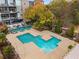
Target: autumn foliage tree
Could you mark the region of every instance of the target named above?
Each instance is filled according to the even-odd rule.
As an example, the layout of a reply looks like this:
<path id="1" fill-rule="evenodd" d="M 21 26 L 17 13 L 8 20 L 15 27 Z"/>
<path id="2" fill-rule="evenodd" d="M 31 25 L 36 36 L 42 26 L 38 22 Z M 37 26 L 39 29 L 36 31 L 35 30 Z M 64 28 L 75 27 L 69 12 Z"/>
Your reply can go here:
<path id="1" fill-rule="evenodd" d="M 53 27 L 50 25 L 52 25 L 52 21 L 54 18 L 54 16 L 49 9 L 47 9 L 45 5 L 44 5 L 42 1 L 36 0 L 36 1 L 35 5 L 27 9 L 24 14 L 24 18 L 32 21 L 34 25 L 34 28 L 38 29 L 42 29 L 43 27 L 43 29 L 47 27 L 51 27 L 49 28 Z"/>
<path id="2" fill-rule="evenodd" d="M 42 13 L 43 13 L 45 9 L 45 7 L 42 3 L 41 4 L 39 0 L 36 0 L 36 4 L 35 2 L 34 6 L 27 8 L 24 13 L 23 16 L 25 19 L 33 20 L 37 20 L 41 12 Z"/>

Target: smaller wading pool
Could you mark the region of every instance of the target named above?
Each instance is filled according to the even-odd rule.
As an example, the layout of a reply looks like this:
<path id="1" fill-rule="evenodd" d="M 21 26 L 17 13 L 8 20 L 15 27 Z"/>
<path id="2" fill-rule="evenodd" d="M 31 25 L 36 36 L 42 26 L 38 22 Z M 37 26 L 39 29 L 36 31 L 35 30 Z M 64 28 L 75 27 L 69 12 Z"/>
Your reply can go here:
<path id="1" fill-rule="evenodd" d="M 60 40 L 55 37 L 53 37 L 47 41 L 44 40 L 44 38 L 43 40 L 41 36 L 33 36 L 32 34 L 28 33 L 25 34 L 17 36 L 18 39 L 24 44 L 25 43 L 30 44 L 28 43 L 33 42 L 35 44 L 45 52 L 48 53 L 52 51 L 56 48 L 57 48 L 58 44 L 61 40 Z"/>
<path id="2" fill-rule="evenodd" d="M 10 32 L 16 32 L 20 31 L 20 32 L 31 29 L 32 27 L 33 26 L 29 26 L 19 27 L 18 26 L 14 29 L 11 29 Z"/>

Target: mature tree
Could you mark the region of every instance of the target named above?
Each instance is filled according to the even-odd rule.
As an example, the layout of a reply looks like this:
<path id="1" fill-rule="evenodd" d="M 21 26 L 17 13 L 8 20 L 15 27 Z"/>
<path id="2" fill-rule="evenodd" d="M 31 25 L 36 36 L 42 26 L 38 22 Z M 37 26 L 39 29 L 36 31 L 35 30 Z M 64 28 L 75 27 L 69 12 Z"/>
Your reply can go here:
<path id="1" fill-rule="evenodd" d="M 77 12 L 76 14 L 75 12 L 74 19 L 73 18 L 72 22 L 74 25 L 79 25 L 79 12 Z"/>
<path id="2" fill-rule="evenodd" d="M 72 6 L 72 11 L 73 9 L 72 13 L 73 21 L 71 22 L 75 25 L 79 25 L 79 1 L 78 0 L 74 0 L 76 1 L 73 1 Z"/>
<path id="3" fill-rule="evenodd" d="M 36 21 L 34 22 L 34 26 L 33 27 L 37 29 L 47 28 L 45 27 L 51 28 L 52 26 L 51 27 L 54 17 L 54 16 L 49 9 L 47 9 L 45 5 L 39 1 L 37 2 L 36 2 L 34 6 L 27 10 L 26 11 L 24 14 L 25 15 L 24 18 L 29 19 L 32 21 Z"/>
<path id="4" fill-rule="evenodd" d="M 34 25 L 35 28 L 42 29 L 43 28 L 44 29 L 44 28 L 51 29 L 52 28 L 53 18 L 55 16 L 53 14 L 51 14 L 51 12 L 49 10 L 44 11 L 43 13 L 40 13 L 38 21 Z M 41 26 L 39 27 L 39 26 Z M 41 28 L 40 28 L 41 27 Z"/>
<path id="5" fill-rule="evenodd" d="M 46 9 L 47 8 L 43 5 L 45 4 L 43 4 L 38 0 L 36 0 L 36 2 L 34 6 L 30 7 L 27 9 L 25 11 L 23 15 L 24 18 L 30 20 L 34 22 L 35 21 L 39 19 L 40 14 L 44 12 Z"/>
<path id="6" fill-rule="evenodd" d="M 55 15 L 58 19 L 64 17 L 67 4 L 68 3 L 64 0 L 60 0 L 58 1 L 54 1 L 50 3 L 52 4 L 49 4 L 49 8 Z"/>
<path id="7" fill-rule="evenodd" d="M 77 0 L 72 0 L 72 4 L 71 4 L 74 11 L 79 11 L 79 1 Z"/>
<path id="8" fill-rule="evenodd" d="M 71 26 L 71 22 L 72 23 L 76 25 L 79 25 L 79 1 L 77 0 L 73 0 L 70 2 L 65 1 L 67 0 L 58 0 L 60 1 L 53 0 L 55 1 L 51 2 L 52 3 L 47 6 L 52 12 L 52 14 L 53 12 L 56 17 L 57 18 L 63 20 L 65 25 L 69 26 L 70 24 Z"/>

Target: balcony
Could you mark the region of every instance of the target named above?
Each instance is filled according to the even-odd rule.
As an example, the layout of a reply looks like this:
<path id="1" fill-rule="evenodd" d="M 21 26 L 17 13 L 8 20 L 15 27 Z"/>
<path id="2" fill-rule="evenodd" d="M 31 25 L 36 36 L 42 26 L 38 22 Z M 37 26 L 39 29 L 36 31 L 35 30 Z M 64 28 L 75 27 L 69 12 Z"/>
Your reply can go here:
<path id="1" fill-rule="evenodd" d="M 0 7 L 0 13 L 4 14 L 11 13 L 16 13 L 17 12 L 16 7 Z"/>

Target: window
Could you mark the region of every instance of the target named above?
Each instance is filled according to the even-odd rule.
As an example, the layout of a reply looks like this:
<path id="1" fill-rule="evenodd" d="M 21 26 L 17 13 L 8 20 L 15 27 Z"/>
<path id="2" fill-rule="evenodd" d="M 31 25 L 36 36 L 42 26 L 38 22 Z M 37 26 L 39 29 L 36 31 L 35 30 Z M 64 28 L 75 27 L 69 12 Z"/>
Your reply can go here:
<path id="1" fill-rule="evenodd" d="M 0 9 L 0 13 L 7 12 L 7 7 L 1 7 Z"/>
<path id="2" fill-rule="evenodd" d="M 8 25 L 10 25 L 10 20 L 5 20 L 4 22 Z"/>
<path id="3" fill-rule="evenodd" d="M 16 18 L 17 17 L 17 13 L 13 13 L 9 15 L 11 16 L 9 17 L 15 17 Z"/>
<path id="4" fill-rule="evenodd" d="M 10 6 L 9 11 L 16 12 L 16 7 L 11 7 Z"/>
<path id="5" fill-rule="evenodd" d="M 2 14 L 1 17 L 3 19 L 9 18 L 9 14 Z"/>

